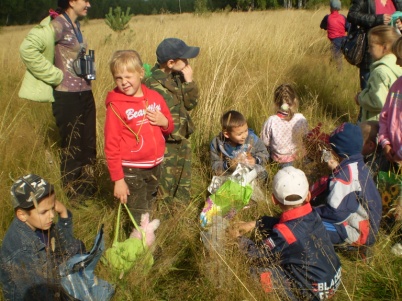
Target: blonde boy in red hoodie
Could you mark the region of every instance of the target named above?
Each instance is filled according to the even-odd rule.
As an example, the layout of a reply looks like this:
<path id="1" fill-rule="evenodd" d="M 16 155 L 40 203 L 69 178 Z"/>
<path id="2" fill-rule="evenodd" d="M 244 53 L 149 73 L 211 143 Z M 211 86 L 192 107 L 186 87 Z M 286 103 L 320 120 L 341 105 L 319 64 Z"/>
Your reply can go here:
<path id="1" fill-rule="evenodd" d="M 122 203 L 126 203 L 138 225 L 141 219 L 141 214 L 152 211 L 152 204 L 155 199 L 160 175 L 160 164 L 163 160 L 165 149 L 165 136 L 171 133 L 174 127 L 170 112 L 162 96 L 156 92 L 147 88 L 142 82 L 144 75 L 141 58 L 135 50 L 123 50 L 114 52 L 110 64 L 110 69 L 117 87 L 107 95 L 106 102 L 105 141 L 105 151 L 109 172 L 114 185 L 114 196 Z"/>

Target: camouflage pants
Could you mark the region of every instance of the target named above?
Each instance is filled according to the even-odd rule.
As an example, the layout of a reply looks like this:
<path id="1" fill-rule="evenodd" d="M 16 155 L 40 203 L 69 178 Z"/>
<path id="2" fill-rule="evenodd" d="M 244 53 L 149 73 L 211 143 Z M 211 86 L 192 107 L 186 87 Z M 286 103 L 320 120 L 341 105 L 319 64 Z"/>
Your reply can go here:
<path id="1" fill-rule="evenodd" d="M 190 141 L 184 139 L 180 142 L 166 142 L 165 156 L 162 165 L 162 169 L 160 181 L 160 192 L 162 197 L 165 202 L 171 202 L 176 199 L 182 202 L 188 203 L 190 202 L 191 178 L 191 150 Z"/>
<path id="2" fill-rule="evenodd" d="M 152 168 L 147 169 L 123 167 L 124 175 L 125 182 L 127 183 L 130 193 L 129 197 L 128 195 L 127 205 L 135 220 L 138 225 L 140 225 L 141 218 L 141 214 L 146 213 L 152 213 L 152 205 L 156 198 L 158 186 L 158 179 L 160 175 L 161 166 L 159 165 Z"/>

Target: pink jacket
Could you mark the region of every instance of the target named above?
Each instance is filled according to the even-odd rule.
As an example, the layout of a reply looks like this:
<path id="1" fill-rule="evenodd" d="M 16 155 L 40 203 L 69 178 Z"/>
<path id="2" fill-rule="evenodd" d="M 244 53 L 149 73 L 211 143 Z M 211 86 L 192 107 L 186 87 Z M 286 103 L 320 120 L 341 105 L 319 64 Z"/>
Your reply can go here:
<path id="1" fill-rule="evenodd" d="M 390 145 L 395 152 L 398 158 L 402 161 L 402 77 L 399 77 L 394 83 L 391 87 L 387 96 L 385 104 L 380 114 L 379 125 L 380 125 L 379 134 L 379 143 L 381 143 L 381 146 Z"/>

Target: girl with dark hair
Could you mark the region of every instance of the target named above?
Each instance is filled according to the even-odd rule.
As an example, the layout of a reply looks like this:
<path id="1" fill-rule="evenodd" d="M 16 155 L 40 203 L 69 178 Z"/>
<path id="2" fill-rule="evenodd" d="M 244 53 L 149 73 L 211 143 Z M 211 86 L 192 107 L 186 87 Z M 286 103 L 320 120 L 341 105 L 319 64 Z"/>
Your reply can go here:
<path id="1" fill-rule="evenodd" d="M 67 192 L 73 197 L 78 195 L 91 196 L 94 192 L 93 166 L 96 159 L 96 115 L 94 99 L 91 88 L 91 81 L 82 75 L 78 75 L 73 62 L 86 54 L 87 44 L 81 33 L 78 19 L 86 16 L 90 5 L 89 1 L 81 0 L 58 0 L 58 10 L 62 13 L 51 21 L 55 32 L 55 66 L 63 71 L 63 80 L 54 90 L 54 97 L 55 101 L 52 105 L 53 113 L 58 127 L 61 140 L 61 172 L 64 186 L 67 188 Z"/>

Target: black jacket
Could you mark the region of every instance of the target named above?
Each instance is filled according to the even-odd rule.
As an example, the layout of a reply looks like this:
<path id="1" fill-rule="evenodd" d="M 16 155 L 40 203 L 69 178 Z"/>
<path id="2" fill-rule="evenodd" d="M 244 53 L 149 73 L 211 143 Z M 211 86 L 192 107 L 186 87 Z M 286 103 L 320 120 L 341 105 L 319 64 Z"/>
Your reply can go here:
<path id="1" fill-rule="evenodd" d="M 352 26 L 358 26 L 364 28 L 368 32 L 372 28 L 376 26 L 384 24 L 383 15 L 376 15 L 375 0 L 353 0 L 347 16 L 347 20 Z M 361 68 L 369 69 L 371 62 L 371 57 L 368 51 L 368 43 L 366 43 L 366 49 L 364 58 L 360 65 Z M 397 11 L 402 11 L 402 0 L 392 0 L 394 4 Z"/>

